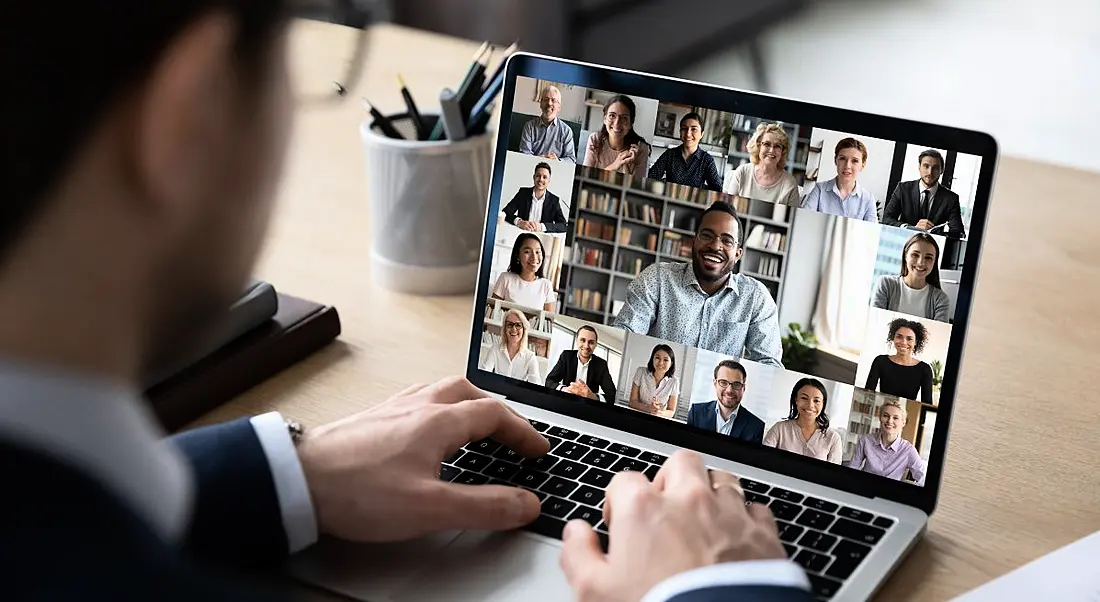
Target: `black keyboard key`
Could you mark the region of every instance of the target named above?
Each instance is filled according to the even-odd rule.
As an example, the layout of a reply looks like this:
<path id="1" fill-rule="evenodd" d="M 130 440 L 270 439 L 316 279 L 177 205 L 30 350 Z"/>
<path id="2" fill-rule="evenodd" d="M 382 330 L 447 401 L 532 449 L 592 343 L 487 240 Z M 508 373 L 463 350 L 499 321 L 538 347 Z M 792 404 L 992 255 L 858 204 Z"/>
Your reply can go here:
<path id="1" fill-rule="evenodd" d="M 578 483 L 574 481 L 564 479 L 560 477 L 552 477 L 549 481 L 540 487 L 539 489 L 549 494 L 562 497 L 566 497 L 578 487 Z"/>
<path id="2" fill-rule="evenodd" d="M 797 551 L 797 547 L 788 543 L 782 543 L 783 546 L 788 558 L 792 557 Z"/>
<path id="3" fill-rule="evenodd" d="M 519 466 L 502 460 L 496 460 L 481 472 L 494 478 L 507 481 L 515 474 L 519 471 Z"/>
<path id="4" fill-rule="evenodd" d="M 601 468 L 607 469 L 611 468 L 619 458 L 619 456 L 608 452 L 596 449 L 589 452 L 585 457 L 580 460 L 584 463 Z"/>
<path id="5" fill-rule="evenodd" d="M 799 545 L 823 553 L 827 553 L 837 541 L 837 537 L 816 531 L 807 531 L 798 542 Z"/>
<path id="6" fill-rule="evenodd" d="M 556 456 L 546 455 L 536 458 L 525 459 L 521 464 L 521 466 L 544 472 L 548 472 L 559 460 Z"/>
<path id="7" fill-rule="evenodd" d="M 492 460 L 490 457 L 474 452 L 467 452 L 455 462 L 455 466 L 468 470 L 479 472 L 488 467 Z"/>
<path id="8" fill-rule="evenodd" d="M 645 476 L 651 481 L 654 480 L 661 467 L 657 465 L 650 465 L 644 472 Z"/>
<path id="9" fill-rule="evenodd" d="M 803 500 L 803 505 L 825 513 L 834 513 L 838 510 L 839 506 L 838 504 L 817 498 L 810 497 Z"/>
<path id="10" fill-rule="evenodd" d="M 804 532 L 804 528 L 795 524 L 780 520 L 779 519 L 776 523 L 780 539 L 785 542 L 793 542 L 797 540 L 800 535 Z"/>
<path id="11" fill-rule="evenodd" d="M 490 455 L 497 451 L 501 446 L 501 444 L 488 438 L 466 444 L 467 450 L 489 455 Z"/>
<path id="12" fill-rule="evenodd" d="M 440 468 L 440 480 L 446 481 L 450 481 L 461 474 L 461 470 L 452 466 L 442 464 Z"/>
<path id="13" fill-rule="evenodd" d="M 771 488 L 769 485 L 748 479 L 740 478 L 740 484 L 745 491 L 750 491 L 761 494 L 767 493 Z"/>
<path id="14" fill-rule="evenodd" d="M 494 478 L 490 478 L 487 484 L 492 485 L 511 487 L 517 486 L 510 482 Z"/>
<path id="15" fill-rule="evenodd" d="M 835 596 L 841 587 L 841 583 L 827 578 L 814 575 L 808 575 L 814 595 L 827 600 Z"/>
<path id="16" fill-rule="evenodd" d="M 536 518 L 533 522 L 524 527 L 527 530 L 542 535 L 561 540 L 566 521 L 543 514 Z"/>
<path id="17" fill-rule="evenodd" d="M 540 432 L 545 432 L 549 427 L 549 425 L 543 422 L 537 421 L 538 420 L 529 419 L 529 423 L 531 424 L 534 429 Z"/>
<path id="18" fill-rule="evenodd" d="M 774 498 L 797 504 L 802 502 L 805 496 L 801 494 L 780 488 L 776 487 L 771 490 L 769 495 Z"/>
<path id="19" fill-rule="evenodd" d="M 594 467 L 588 470 L 580 479 L 581 482 L 602 489 L 606 489 L 610 482 L 614 474 Z"/>
<path id="20" fill-rule="evenodd" d="M 638 456 L 641 452 L 639 449 L 621 444 L 615 443 L 608 447 L 608 451 L 625 456 L 634 457 Z"/>
<path id="21" fill-rule="evenodd" d="M 568 460 L 560 460 L 550 471 L 551 474 L 571 479 L 577 479 L 589 468 L 582 464 Z"/>
<path id="22" fill-rule="evenodd" d="M 651 452 L 646 451 L 641 453 L 638 457 L 639 460 L 660 466 L 668 459 L 665 456 Z"/>
<path id="23" fill-rule="evenodd" d="M 552 452 L 562 441 L 562 439 L 556 437 L 548 436 L 544 436 L 550 444 L 550 451 Z"/>
<path id="24" fill-rule="evenodd" d="M 755 493 L 750 491 L 746 491 L 745 496 L 746 502 L 767 505 L 772 501 L 768 496 Z"/>
<path id="25" fill-rule="evenodd" d="M 578 504 L 555 496 L 551 496 L 542 502 L 542 513 L 559 518 L 565 518 Z"/>
<path id="26" fill-rule="evenodd" d="M 609 446 L 610 442 L 607 440 L 590 435 L 582 435 L 577 441 L 578 443 L 589 446 L 593 448 L 603 449 Z"/>
<path id="27" fill-rule="evenodd" d="M 540 502 L 544 501 L 549 495 L 541 491 L 532 489 L 525 489 L 536 495 L 536 496 Z"/>
<path id="28" fill-rule="evenodd" d="M 454 464 L 455 461 L 463 455 L 464 451 L 463 449 L 459 449 L 454 452 L 445 458 L 444 457 L 443 463 L 450 464 Z"/>
<path id="29" fill-rule="evenodd" d="M 605 492 L 601 490 L 587 485 L 583 485 L 570 495 L 568 499 L 593 507 L 597 507 L 604 500 Z"/>
<path id="30" fill-rule="evenodd" d="M 470 485 L 483 485 L 488 483 L 490 478 L 482 474 L 466 471 L 462 471 L 464 472 L 450 482 L 461 484 Z"/>
<path id="31" fill-rule="evenodd" d="M 835 559 L 824 575 L 842 580 L 847 579 L 870 553 L 872 548 L 847 540 L 841 540 L 831 552 Z"/>
<path id="32" fill-rule="evenodd" d="M 812 529 L 824 530 L 837 518 L 833 515 L 808 508 L 797 518 L 797 523 Z"/>
<path id="33" fill-rule="evenodd" d="M 579 433 L 571 430 L 556 426 L 550 428 L 547 432 L 548 435 L 567 440 L 574 440 L 579 437 Z"/>
<path id="34" fill-rule="evenodd" d="M 803 549 L 794 557 L 794 561 L 810 571 L 817 572 L 822 572 L 829 561 L 829 557 L 809 550 Z"/>
<path id="35" fill-rule="evenodd" d="M 586 456 L 591 449 L 587 446 L 581 445 L 571 441 L 565 441 L 554 450 L 554 455 L 574 460 L 580 460 Z"/>
<path id="36" fill-rule="evenodd" d="M 622 458 L 611 467 L 612 472 L 621 472 L 631 470 L 641 472 L 648 468 L 648 464 L 639 460 L 631 458 Z"/>
<path id="37" fill-rule="evenodd" d="M 839 518 L 832 526 L 829 530 L 829 533 L 837 535 L 863 543 L 873 545 L 878 543 L 885 534 L 884 530 L 880 528 L 856 522 L 847 519 Z"/>
<path id="38" fill-rule="evenodd" d="M 870 523 L 874 517 L 873 514 L 863 511 L 847 507 L 843 507 L 836 513 L 842 517 L 847 518 L 866 523 Z"/>
<path id="39" fill-rule="evenodd" d="M 596 509 L 584 506 L 579 506 L 568 517 L 569 520 L 576 519 L 582 519 L 590 523 L 594 528 L 602 519 L 602 511 L 596 510 Z"/>
<path id="40" fill-rule="evenodd" d="M 892 519 L 884 517 L 878 517 L 874 519 L 872 524 L 877 527 L 884 529 L 888 529 L 893 526 L 894 522 Z"/>
<path id="41" fill-rule="evenodd" d="M 772 501 L 769 506 L 776 519 L 791 521 L 795 519 L 802 510 L 801 506 L 778 499 Z"/>
<path id="42" fill-rule="evenodd" d="M 550 478 L 548 474 L 544 472 L 535 470 L 528 468 L 523 468 L 511 477 L 511 482 L 521 487 L 532 489 L 538 488 Z"/>
<path id="43" fill-rule="evenodd" d="M 518 464 L 524 459 L 522 455 L 515 451 L 505 447 L 501 447 L 497 451 L 493 453 L 493 457 L 514 464 Z"/>
<path id="44" fill-rule="evenodd" d="M 597 532 L 606 533 L 608 532 L 608 528 L 605 522 L 601 521 L 595 528 Z"/>

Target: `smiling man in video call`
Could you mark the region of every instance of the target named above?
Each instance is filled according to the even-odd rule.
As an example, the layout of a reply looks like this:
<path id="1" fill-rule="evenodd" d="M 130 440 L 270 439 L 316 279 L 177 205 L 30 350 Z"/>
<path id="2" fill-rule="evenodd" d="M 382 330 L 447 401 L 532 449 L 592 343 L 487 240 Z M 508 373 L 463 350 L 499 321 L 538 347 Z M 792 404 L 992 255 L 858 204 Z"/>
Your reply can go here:
<path id="1" fill-rule="evenodd" d="M 939 182 L 945 165 L 942 153 L 933 149 L 928 149 L 919 154 L 918 160 L 920 179 L 899 183 L 890 196 L 883 211 L 882 223 L 957 238 L 965 238 L 965 231 L 961 214 L 960 196 Z"/>
<path id="2" fill-rule="evenodd" d="M 508 406 L 458 377 L 409 388 L 370 410 L 296 435 L 276 412 L 195 429 L 167 439 L 141 394 L 142 375 L 160 359 L 191 349 L 242 292 L 266 234 L 287 146 L 295 97 L 289 85 L 286 0 L 84 0 L 59 10 L 47 2 L 0 3 L 0 68 L 14 93 L 0 96 L 0 137 L 9 153 L 0 165 L 5 190 L 0 231 L 0 343 L 0 472 L 3 478 L 1 549 L 5 557 L 4 601 L 61 600 L 253 601 L 285 598 L 247 586 L 258 570 L 273 569 L 323 535 L 346 540 L 384 542 L 458 529 L 509 530 L 534 521 L 541 509 L 536 494 L 517 487 L 460 485 L 439 480 L 440 460 L 466 442 L 491 436 L 528 458 L 547 453 L 548 441 Z M 615 475 L 607 492 L 606 509 L 616 509 L 608 555 L 589 524 L 574 520 L 565 530 L 561 564 L 580 601 L 619 601 L 798 600 L 810 600 L 806 575 L 786 558 L 767 507 L 746 508 L 735 476 L 707 470 L 700 455 L 684 451 L 671 455 L 652 483 L 639 473 Z"/>
<path id="3" fill-rule="evenodd" d="M 691 262 L 657 262 L 644 269 L 629 285 L 625 303 L 614 321 L 614 327 L 781 368 L 782 349 L 777 307 L 768 290 L 761 282 L 733 271 L 743 252 L 740 223 L 732 206 L 719 200 L 703 212 L 693 244 Z"/>
<path id="4" fill-rule="evenodd" d="M 550 85 L 543 89 L 540 99 L 541 116 L 527 120 L 521 131 L 519 153 L 534 155 L 553 160 L 562 160 L 576 163 L 576 148 L 572 128 L 558 117 L 561 110 L 562 97 L 560 89 L 556 86 Z"/>
<path id="5" fill-rule="evenodd" d="M 690 409 L 687 424 L 694 427 L 759 444 L 762 444 L 765 430 L 765 423 L 748 409 L 740 407 L 747 385 L 747 373 L 743 365 L 732 360 L 724 360 L 715 366 L 713 384 L 716 396 L 715 401 L 693 404 Z"/>
<path id="6" fill-rule="evenodd" d="M 521 187 L 503 210 L 505 221 L 526 231 L 554 233 L 562 233 L 567 231 L 568 223 L 561 208 L 560 197 L 548 190 L 552 175 L 552 168 L 547 162 L 540 162 L 535 168 L 532 179 L 533 183 L 532 187 Z"/>

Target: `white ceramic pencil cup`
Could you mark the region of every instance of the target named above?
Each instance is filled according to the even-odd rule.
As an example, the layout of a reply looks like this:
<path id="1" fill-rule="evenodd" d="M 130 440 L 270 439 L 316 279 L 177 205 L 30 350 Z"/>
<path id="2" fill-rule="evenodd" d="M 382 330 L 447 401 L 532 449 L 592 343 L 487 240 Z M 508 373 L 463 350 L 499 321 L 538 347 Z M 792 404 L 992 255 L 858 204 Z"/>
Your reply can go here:
<path id="1" fill-rule="evenodd" d="M 360 128 L 364 151 L 370 201 L 372 238 L 371 251 L 371 271 L 374 282 L 387 289 L 409 294 L 440 295 L 469 293 L 475 289 L 486 216 L 486 206 L 492 162 L 492 132 L 459 141 L 417 141 L 412 123 L 406 114 L 389 116 L 390 121 L 407 139 L 387 138 L 372 121 L 363 123 Z M 423 115 L 429 127 L 439 118 L 435 115 Z"/>

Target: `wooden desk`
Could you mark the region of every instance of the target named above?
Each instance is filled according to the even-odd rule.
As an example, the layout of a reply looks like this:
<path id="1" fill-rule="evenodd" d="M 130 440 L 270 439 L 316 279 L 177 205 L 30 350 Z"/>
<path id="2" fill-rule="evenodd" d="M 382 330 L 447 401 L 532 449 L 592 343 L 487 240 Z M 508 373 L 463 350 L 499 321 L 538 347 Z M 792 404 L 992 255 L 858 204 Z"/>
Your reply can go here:
<path id="1" fill-rule="evenodd" d="M 1091 399 L 1100 358 L 1100 322 L 1095 305 L 1100 296 L 1100 247 L 1094 199 L 1100 175 L 1005 158 L 999 170 L 939 508 L 926 536 L 886 585 L 878 600 L 945 600 L 1100 528 L 1100 461 L 1095 438 L 1100 435 L 1100 412 Z M 285 291 L 335 305 L 344 319 L 342 341 L 204 417 L 200 424 L 276 409 L 314 426 L 370 406 L 412 383 L 464 372 L 473 298 L 419 298 L 388 293 L 371 285 L 369 269 L 369 213 L 358 126 L 364 114 L 357 101 L 340 106 L 302 110 L 275 219 L 257 274 Z M 374 32 L 368 72 L 359 92 L 384 109 L 401 110 L 394 74 L 401 71 L 414 95 L 426 99 L 442 85 L 455 85 L 477 44 L 393 27 L 380 27 Z M 306 61 L 333 61 L 331 46 L 350 33 L 336 26 L 308 23 L 295 32 L 308 42 Z"/>

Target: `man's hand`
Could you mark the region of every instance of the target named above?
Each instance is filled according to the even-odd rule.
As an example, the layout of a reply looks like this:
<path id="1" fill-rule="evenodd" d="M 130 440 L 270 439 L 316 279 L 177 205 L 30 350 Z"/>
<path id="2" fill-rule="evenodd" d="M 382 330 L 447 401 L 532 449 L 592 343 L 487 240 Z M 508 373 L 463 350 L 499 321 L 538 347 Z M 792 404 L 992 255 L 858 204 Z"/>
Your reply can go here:
<path id="1" fill-rule="evenodd" d="M 547 153 L 544 157 L 551 160 L 557 160 L 558 156 L 554 153 L 550 152 L 551 153 Z"/>
<path id="2" fill-rule="evenodd" d="M 549 443 L 525 419 L 463 378 L 450 378 L 431 385 L 415 385 L 378 406 L 345 419 L 307 431 L 299 446 L 299 454 L 311 495 L 320 532 L 354 541 L 389 541 L 410 539 L 432 532 L 464 528 L 498 530 L 517 528 L 534 520 L 541 511 L 535 494 L 515 487 L 484 485 L 473 486 L 443 482 L 438 478 L 441 460 L 468 442 L 490 437 L 527 457 L 537 457 L 549 452 Z"/>
<path id="3" fill-rule="evenodd" d="M 576 395 L 596 399 L 595 395 L 586 383 L 578 380 L 573 382 L 566 390 L 566 391 Z"/>
<path id="4" fill-rule="evenodd" d="M 604 515 L 609 528 L 609 553 L 603 554 L 593 528 L 583 520 L 572 520 L 565 529 L 561 566 L 579 601 L 622 602 L 639 600 L 657 584 L 674 575 L 690 570 L 723 562 L 787 558 L 778 537 L 773 515 L 766 506 L 754 504 L 746 508 L 743 492 L 736 477 L 722 471 L 709 473 L 698 454 L 680 450 L 667 459 L 651 484 L 641 473 L 630 471 L 618 473 L 607 488 Z"/>
<path id="5" fill-rule="evenodd" d="M 520 219 L 516 219 L 516 225 L 521 229 L 527 231 L 531 231 L 535 230 L 535 226 L 534 222 L 526 220 Z"/>
<path id="6" fill-rule="evenodd" d="M 936 226 L 932 222 L 926 219 L 919 220 L 915 226 L 918 229 L 927 231 Z"/>

